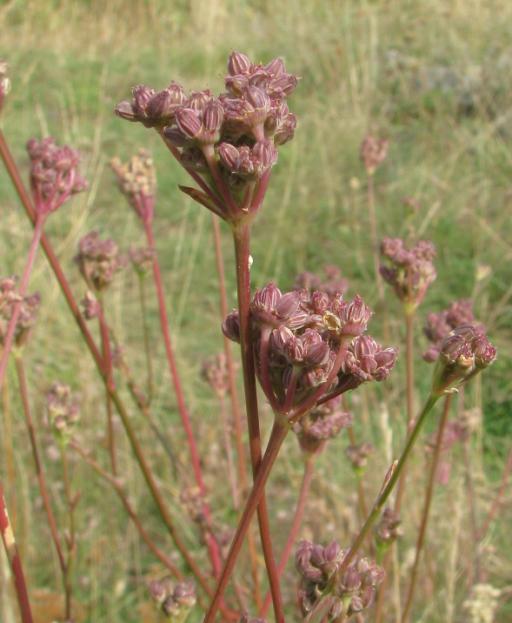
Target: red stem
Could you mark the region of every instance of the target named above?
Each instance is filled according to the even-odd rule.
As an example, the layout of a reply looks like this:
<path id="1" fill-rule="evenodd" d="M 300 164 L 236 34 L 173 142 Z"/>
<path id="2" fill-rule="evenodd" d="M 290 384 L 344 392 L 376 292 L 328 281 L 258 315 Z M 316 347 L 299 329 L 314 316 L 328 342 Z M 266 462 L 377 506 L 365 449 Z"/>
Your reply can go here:
<path id="1" fill-rule="evenodd" d="M 110 389 L 114 389 L 112 356 L 109 329 L 104 314 L 103 297 L 100 297 L 100 309 L 98 318 L 101 338 L 102 352 L 107 379 Z M 112 404 L 108 388 L 105 393 L 107 417 L 107 440 L 109 452 L 112 474 L 117 476 L 117 463 L 115 437 Z"/>
<path id="2" fill-rule="evenodd" d="M 133 428 L 127 411 L 117 391 L 111 388 L 110 395 L 119 414 L 137 461 L 160 515 L 170 534 L 178 550 L 204 590 L 208 595 L 212 592 L 208 583 L 183 542 L 177 532 L 172 519 Z M 58 260 L 50 243 L 43 234 L 41 238 L 41 244 L 69 307 L 93 358 L 105 386 L 109 387 L 102 357 L 90 333 Z M 31 222 L 36 223 L 36 216 L 29 196 L 24 186 L 3 134 L 0 129 L 0 154 L 23 206 Z"/>
<path id="3" fill-rule="evenodd" d="M 19 388 L 24 415 L 31 446 L 40 493 L 43 504 L 46 514 L 48 523 L 57 554 L 61 571 L 64 577 L 66 570 L 66 565 L 56 521 L 52 508 L 46 480 L 40 455 L 28 397 L 25 369 L 22 357 L 18 354 L 15 359 Z"/>
<path id="4" fill-rule="evenodd" d="M 212 601 L 203 623 L 213 623 L 224 592 L 234 568 L 242 543 L 251 521 L 264 495 L 264 488 L 283 442 L 289 429 L 275 421 L 265 453 L 255 477 L 252 489 L 239 522 L 232 542 Z M 276 616 L 276 621 L 283 623 L 284 619 Z"/>
<path id="5" fill-rule="evenodd" d="M 315 455 L 308 454 L 305 460 L 303 476 L 293 519 L 289 531 L 289 535 L 281 555 L 277 569 L 280 578 L 285 569 L 298 536 L 302 521 L 309 491 L 314 472 L 314 463 Z M 271 603 L 271 595 L 267 592 L 263 607 L 260 612 L 261 617 L 266 616 Z"/>
<path id="6" fill-rule="evenodd" d="M 22 623 L 33 623 L 33 619 L 22 565 L 12 528 L 10 524 L 8 512 L 2 483 L 0 481 L 0 530 L 5 551 L 11 567 L 13 575 L 14 583 L 21 615 Z"/>
<path id="7" fill-rule="evenodd" d="M 262 454 L 254 357 L 253 352 L 254 347 L 252 338 L 250 322 L 250 302 L 251 296 L 250 273 L 250 223 L 244 221 L 233 227 L 233 233 L 236 261 L 237 288 L 240 325 L 240 334 L 241 354 L 249 437 L 249 444 L 254 483 L 259 470 Z M 273 601 L 276 623 L 284 623 L 284 616 L 278 576 L 274 559 L 270 534 L 270 525 L 265 497 L 263 491 L 258 508 L 258 519 L 262 548 Z"/>
<path id="8" fill-rule="evenodd" d="M 177 402 L 180 418 L 186 434 L 194 477 L 203 498 L 203 510 L 208 526 L 212 523 L 211 512 L 205 498 L 206 494 L 206 488 L 203 479 L 199 455 L 189 414 L 185 402 L 183 390 L 169 331 L 169 320 L 167 312 L 160 268 L 157 256 L 152 224 L 148 219 L 144 224 L 148 247 L 153 251 L 153 274 L 159 309 L 160 324 L 164 343 L 169 371 Z M 212 565 L 215 577 L 218 577 L 222 566 L 220 550 L 218 544 L 211 534 L 207 533 L 205 536 Z"/>
<path id="9" fill-rule="evenodd" d="M 43 230 L 45 219 L 44 215 L 38 214 L 36 218 L 34 231 L 25 266 L 20 282 L 17 293 L 21 298 L 25 296 L 29 283 L 30 278 Z M 9 355 L 13 345 L 16 327 L 21 311 L 22 301 L 20 300 L 13 305 L 12 314 L 5 335 L 2 353 L 0 361 L 0 388 L 2 387 L 5 377 Z"/>
<path id="10" fill-rule="evenodd" d="M 417 538 L 414 563 L 410 575 L 410 582 L 405 605 L 402 615 L 401 623 L 407 623 L 409 616 L 412 604 L 417 581 L 417 576 L 421 554 L 424 544 L 435 482 L 435 478 L 437 473 L 442 446 L 444 432 L 450 411 L 451 401 L 451 395 L 447 395 L 445 399 L 443 412 L 439 423 L 435 447 L 433 453 L 428 483 L 425 495 L 423 511 L 420 527 Z"/>

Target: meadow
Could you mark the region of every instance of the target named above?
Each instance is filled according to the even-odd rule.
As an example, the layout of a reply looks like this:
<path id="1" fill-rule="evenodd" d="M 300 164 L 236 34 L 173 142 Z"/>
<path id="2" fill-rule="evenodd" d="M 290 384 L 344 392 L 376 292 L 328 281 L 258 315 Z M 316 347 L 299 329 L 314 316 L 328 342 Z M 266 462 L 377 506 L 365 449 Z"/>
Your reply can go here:
<path id="1" fill-rule="evenodd" d="M 236 525 L 237 512 L 227 503 L 226 458 L 219 423 L 219 403 L 200 373 L 205 359 L 223 350 L 211 216 L 177 188 L 189 182 L 156 134 L 113 115 L 115 104 L 129 96 L 132 85 L 145 83 L 161 89 L 174 79 L 192 89 L 222 89 L 226 58 L 235 49 L 264 62 L 281 55 L 300 81 L 289 102 L 299 121 L 293 141 L 280 150 L 265 202 L 252 228 L 252 288 L 274 281 L 284 290 L 292 289 L 297 274 L 307 270 L 322 275 L 325 265 L 336 265 L 348 281 L 350 297 L 360 294 L 375 311 L 371 334 L 400 350 L 396 366 L 385 385 L 362 387 L 350 400 L 356 437 L 375 446 L 362 477 L 367 499 L 373 500 L 405 437 L 405 334 L 400 304 L 386 284 L 384 301 L 379 300 L 365 170 L 360 158 L 360 144 L 368 132 L 389 139 L 389 154 L 374 175 L 377 236 L 430 239 L 437 247 L 436 277 L 417 313 L 414 338 L 416 411 L 428 395 L 433 368 L 420 357 L 429 345 L 421 330 L 428 312 L 446 309 L 455 299 L 473 298 L 475 315 L 498 350 L 498 360 L 469 386 L 453 410 L 472 412 L 477 422 L 470 438 L 447 451 L 448 476 L 436 488 L 412 621 L 416 623 L 505 623 L 512 620 L 511 486 L 505 488 L 498 513 L 481 541 L 475 544 L 475 522 L 482 528 L 499 489 L 512 438 L 510 359 L 512 304 L 512 152 L 510 145 L 512 98 L 512 4 L 503 0 L 428 1 L 414 0 L 337 1 L 177 0 L 170 2 L 10 0 L 0 3 L 0 59 L 8 61 L 12 86 L 0 122 L 23 175 L 29 172 L 25 141 L 50 135 L 80 151 L 89 188 L 50 218 L 46 229 L 78 300 L 86 292 L 74 259 L 79 239 L 91 229 L 114 239 L 122 250 L 143 242 L 136 217 L 118 190 L 109 162 L 115 155 L 125 160 L 143 146 L 152 153 L 158 177 L 155 228 L 172 334 L 215 520 L 224 527 Z M 156 622 L 146 583 L 163 572 L 124 512 L 113 490 L 76 456 L 72 459 L 73 488 L 79 492 L 75 575 L 76 623 Z M 43 253 L 38 254 L 29 290 L 42 293 L 41 311 L 25 356 L 30 397 L 58 519 L 65 521 L 66 509 L 52 440 L 44 425 L 44 397 L 54 380 L 69 384 L 80 397 L 79 443 L 99 457 L 105 456 L 104 390 Z M 37 623 L 60 621 L 62 606 L 58 566 L 39 499 L 12 366 L 2 398 L 0 472 L 31 590 Z M 150 297 L 147 312 L 154 371 L 152 417 L 171 445 L 171 462 L 140 415 L 131 407 L 132 421 L 183 536 L 198 559 L 207 564 L 181 494 L 187 456 L 159 333 L 157 303 Z M 335 538 L 346 547 L 360 525 L 355 475 L 345 454 L 348 441 L 344 430 L 318 457 L 299 536 L 325 544 Z M 145 366 L 137 277 L 129 268 L 120 272 L 104 298 L 109 321 L 137 376 Z M 267 490 L 276 550 L 286 539 L 302 475 L 303 457 L 295 438 L 286 441 Z M 4 170 L 0 166 L 0 277 L 21 272 L 32 232 Z M 406 490 L 401 517 L 404 534 L 398 547 L 403 585 L 410 571 L 423 500 L 426 439 L 435 434 L 437 419 L 431 418 L 414 454 L 411 489 Z M 115 421 L 120 476 L 147 530 L 176 563 L 179 559 L 166 537 L 119 423 Z M 473 585 L 488 584 L 500 591 L 491 619 L 467 613 Z M 0 557 L 0 622 L 16 623 L 17 615 L 6 559 Z M 229 307 L 237 306 L 234 256 L 228 227 L 221 225 Z M 298 577 L 290 562 L 281 581 L 288 621 L 299 621 L 295 595 Z M 384 604 L 384 621 L 397 621 L 397 579 Z M 272 424 L 271 410 L 262 397 L 260 412 L 265 439 Z M 187 620 L 202 621 L 198 609 Z"/>

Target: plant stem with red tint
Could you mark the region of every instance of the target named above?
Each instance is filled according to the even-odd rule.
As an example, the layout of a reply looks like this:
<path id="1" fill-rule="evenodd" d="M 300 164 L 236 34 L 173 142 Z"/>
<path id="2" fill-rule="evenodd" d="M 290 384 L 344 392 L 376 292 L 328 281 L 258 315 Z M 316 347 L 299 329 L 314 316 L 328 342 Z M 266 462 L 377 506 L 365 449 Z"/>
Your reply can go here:
<path id="1" fill-rule="evenodd" d="M 17 598 L 21 616 L 22 623 L 33 623 L 33 619 L 28 594 L 25 578 L 21 561 L 12 528 L 10 522 L 2 484 L 0 481 L 0 531 L 5 551 L 12 571 Z"/>
<path id="2" fill-rule="evenodd" d="M 100 297 L 99 304 L 100 309 L 98 318 L 100 333 L 103 359 L 107 376 L 107 382 L 110 387 L 110 390 L 114 388 L 112 355 L 109 330 L 104 313 L 103 297 Z M 105 392 L 107 419 L 107 444 L 109 452 L 112 474 L 117 476 L 117 463 L 115 437 L 115 432 L 114 428 L 112 402 L 108 387 Z"/>
<path id="3" fill-rule="evenodd" d="M 420 527 L 417 537 L 414 563 L 410 575 L 410 583 L 404 608 L 401 619 L 402 623 L 407 623 L 412 605 L 417 581 L 417 577 L 420 559 L 424 544 L 435 482 L 442 447 L 444 431 L 449 417 L 451 402 L 451 395 L 447 395 L 445 399 L 443 412 L 439 423 L 436 441 L 432 458 L 431 465 L 424 503 Z"/>

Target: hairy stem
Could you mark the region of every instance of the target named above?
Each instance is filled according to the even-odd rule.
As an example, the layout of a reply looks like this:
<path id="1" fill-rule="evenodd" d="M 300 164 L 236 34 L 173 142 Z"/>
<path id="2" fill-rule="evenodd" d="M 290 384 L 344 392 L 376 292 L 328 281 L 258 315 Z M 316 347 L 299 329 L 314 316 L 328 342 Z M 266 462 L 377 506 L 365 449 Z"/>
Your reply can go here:
<path id="1" fill-rule="evenodd" d="M 17 598 L 21 616 L 22 623 L 33 623 L 33 619 L 28 594 L 24 573 L 21 561 L 9 517 L 2 484 L 0 481 L 0 531 L 5 551 L 12 571 Z"/>
<path id="2" fill-rule="evenodd" d="M 296 542 L 303 518 L 310 487 L 314 472 L 314 465 L 315 455 L 309 454 L 305 457 L 303 475 L 298 498 L 291 526 L 290 527 L 288 537 L 282 552 L 277 568 L 279 577 L 281 577 L 289 560 L 291 553 Z M 271 595 L 267 593 L 263 606 L 260 612 L 261 616 L 265 617 L 271 604 Z"/>
<path id="3" fill-rule="evenodd" d="M 417 537 L 414 563 L 410 575 L 410 581 L 405 604 L 401 619 L 402 623 L 407 623 L 412 605 L 416 586 L 420 559 L 425 540 L 426 532 L 437 472 L 440 459 L 444 433 L 447 421 L 449 416 L 451 403 L 451 394 L 445 397 L 443 412 L 439 423 L 436 441 L 432 458 L 431 465 L 425 497 L 420 528 Z"/>
<path id="4" fill-rule="evenodd" d="M 262 455 L 260 426 L 259 421 L 257 393 L 253 347 L 250 323 L 250 302 L 251 296 L 250 273 L 250 223 L 244 222 L 233 228 L 236 264 L 238 304 L 240 323 L 240 337 L 242 365 L 249 436 L 249 443 L 251 462 L 254 480 L 258 473 Z M 270 534 L 270 525 L 265 497 L 263 490 L 258 509 L 258 519 L 261 541 L 274 608 L 276 623 L 284 623 L 284 617 L 278 576 L 274 559 Z"/>

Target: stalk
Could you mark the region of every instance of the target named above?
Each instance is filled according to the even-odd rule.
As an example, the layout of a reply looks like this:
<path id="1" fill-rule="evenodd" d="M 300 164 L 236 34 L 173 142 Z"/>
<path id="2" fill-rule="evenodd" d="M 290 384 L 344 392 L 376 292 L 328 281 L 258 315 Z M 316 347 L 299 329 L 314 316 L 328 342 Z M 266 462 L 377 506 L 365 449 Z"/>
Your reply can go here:
<path id="1" fill-rule="evenodd" d="M 15 353 L 15 362 L 19 388 L 25 421 L 29 438 L 41 497 L 52 539 L 54 544 L 63 578 L 64 579 L 66 571 L 66 564 L 56 520 L 53 512 L 45 475 L 39 451 L 35 429 L 28 396 L 25 368 L 22 356 L 19 351 Z"/>
<path id="2" fill-rule="evenodd" d="M 199 454 L 194 435 L 189 413 L 185 404 L 185 400 L 169 330 L 169 321 L 165 303 L 165 298 L 160 268 L 156 252 L 153 229 L 151 222 L 147 220 L 144 224 L 148 247 L 154 252 L 152 261 L 154 282 L 158 301 L 160 323 L 169 371 L 177 402 L 180 418 L 185 431 L 194 475 L 195 479 L 203 498 L 203 510 L 207 523 L 211 526 L 211 511 L 205 499 L 206 491 L 202 473 Z M 207 533 L 206 540 L 214 574 L 217 578 L 221 568 L 221 559 L 220 550 L 216 541 L 211 535 Z"/>
<path id="3" fill-rule="evenodd" d="M 17 598 L 21 616 L 22 623 L 33 623 L 33 619 L 28 594 L 24 573 L 15 538 L 10 522 L 2 484 L 0 481 L 0 529 L 3 545 L 12 571 Z"/>
<path id="4" fill-rule="evenodd" d="M 66 501 L 68 517 L 68 533 L 66 539 L 67 548 L 66 569 L 64 577 L 65 597 L 65 620 L 68 621 L 72 620 L 73 591 L 72 573 L 76 550 L 76 538 L 75 511 L 78 498 L 73 496 L 71 488 L 71 484 L 67 451 L 63 444 L 61 447 L 61 455 L 64 489 Z"/>
<path id="5" fill-rule="evenodd" d="M 211 588 L 183 542 L 177 532 L 170 514 L 138 440 L 125 406 L 115 388 L 109 388 L 103 360 L 73 295 L 59 261 L 46 237 L 42 233 L 41 244 L 63 294 L 105 385 L 109 390 L 113 402 L 120 417 L 130 442 L 131 447 L 161 517 L 176 547 L 203 589 L 208 594 L 212 594 Z M 0 155 L 27 215 L 34 225 L 36 221 L 36 215 L 29 196 L 24 186 L 3 134 L 0 129 Z"/>
<path id="6" fill-rule="evenodd" d="M 12 415 L 9 394 L 9 384 L 7 381 L 1 389 L 2 410 L 3 422 L 3 450 L 5 458 L 5 466 L 8 488 L 10 493 L 11 513 L 11 524 L 16 528 L 16 510 L 17 506 L 16 489 L 16 477 L 14 453 L 14 441 L 12 421 Z"/>
<path id="7" fill-rule="evenodd" d="M 138 275 L 139 297 L 142 321 L 143 335 L 146 364 L 147 379 L 146 384 L 146 398 L 149 405 L 152 399 L 154 386 L 153 373 L 153 365 L 151 353 L 151 348 L 149 326 L 147 320 L 148 315 L 147 310 L 147 300 L 145 280 L 145 276 L 141 275 Z"/>
<path id="8" fill-rule="evenodd" d="M 107 376 L 107 382 L 112 389 L 114 387 L 113 374 L 113 367 L 109 329 L 105 318 L 104 311 L 103 296 L 99 297 L 99 307 L 100 309 L 98 319 L 101 339 L 101 343 L 103 359 Z M 112 402 L 108 388 L 105 393 L 107 420 L 107 441 L 110 459 L 112 474 L 117 476 L 117 463 L 115 437 L 113 418 Z"/>
<path id="9" fill-rule="evenodd" d="M 280 579 L 284 571 L 288 562 L 294 545 L 297 539 L 303 518 L 306 504 L 314 471 L 314 465 L 315 455 L 308 454 L 304 462 L 304 470 L 298 498 L 292 522 L 289 531 L 289 535 L 283 550 L 277 567 L 277 571 Z M 271 594 L 267 593 L 263 606 L 260 612 L 262 617 L 266 617 L 269 608 L 271 604 Z"/>
<path id="10" fill-rule="evenodd" d="M 401 623 L 407 623 L 413 601 L 417 580 L 418 571 L 421 554 L 425 541 L 426 532 L 435 483 L 435 478 L 437 471 L 442 447 L 443 437 L 447 421 L 449 416 L 451 403 L 451 395 L 446 395 L 444 403 L 444 407 L 441 419 L 439 423 L 437 437 L 431 464 L 429 478 L 425 495 L 422 517 L 417 538 L 414 563 L 410 575 L 410 583 L 404 608 L 401 619 Z"/>
<path id="11" fill-rule="evenodd" d="M 20 297 L 24 297 L 26 293 L 37 253 L 43 230 L 45 219 L 44 215 L 38 214 L 36 217 L 34 230 L 32 240 L 29 249 L 26 262 L 17 292 Z M 12 314 L 7 328 L 2 352 L 0 360 L 0 388 L 2 387 L 5 377 L 9 355 L 13 345 L 16 327 L 21 310 L 22 301 L 18 301 L 13 307 Z"/>
<path id="12" fill-rule="evenodd" d="M 250 224 L 244 221 L 233 228 L 233 233 L 236 261 L 237 288 L 240 325 L 240 335 L 241 353 L 249 437 L 249 445 L 254 484 L 259 471 L 262 454 L 254 358 L 250 322 L 250 299 L 251 295 L 250 276 Z M 264 492 L 262 491 L 261 499 L 258 503 L 258 521 L 263 552 L 271 591 L 276 623 L 284 623 L 284 616 L 278 576 L 272 549 L 270 533 L 270 525 Z M 226 564 L 222 575 L 224 576 L 226 568 Z"/>
<path id="13" fill-rule="evenodd" d="M 335 579 L 343 575 L 354 558 L 369 532 L 379 517 L 384 506 L 400 476 L 427 416 L 437 402 L 439 398 L 438 396 L 430 395 L 417 419 L 415 424 L 409 435 L 407 442 L 398 461 L 393 464 L 387 475 L 383 486 L 365 522 L 335 575 Z M 317 620 L 324 614 L 325 600 L 321 599 L 308 616 L 305 623 L 312 623 Z"/>
<path id="14" fill-rule="evenodd" d="M 203 623 L 213 623 L 229 579 L 233 570 L 245 536 L 249 527 L 252 518 L 264 496 L 264 488 L 283 442 L 288 431 L 288 427 L 275 422 L 271 434 L 265 453 L 255 477 L 252 489 L 247 501 L 232 542 L 210 606 Z M 276 616 L 276 620 L 281 623 L 285 620 Z"/>

